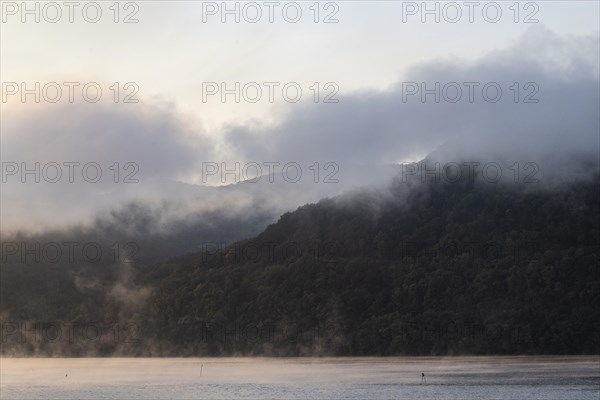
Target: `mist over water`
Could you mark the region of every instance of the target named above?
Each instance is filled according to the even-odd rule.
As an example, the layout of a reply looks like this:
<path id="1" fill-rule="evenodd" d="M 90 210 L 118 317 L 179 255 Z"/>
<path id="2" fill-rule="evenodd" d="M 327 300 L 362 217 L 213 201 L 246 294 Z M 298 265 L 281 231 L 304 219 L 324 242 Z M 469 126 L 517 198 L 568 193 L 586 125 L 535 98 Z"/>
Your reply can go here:
<path id="1" fill-rule="evenodd" d="M 597 357 L 453 357 L 381 358 L 173 358 L 152 359 L 140 358 L 21 359 L 2 358 L 1 385 L 2 397 L 13 399 L 21 398 L 34 399 L 52 398 L 77 399 L 246 399 L 254 398 L 317 399 L 364 399 L 368 398 L 391 399 L 525 399 L 534 400 L 597 399 L 600 376 Z M 421 382 L 421 372 L 426 374 L 426 382 Z"/>

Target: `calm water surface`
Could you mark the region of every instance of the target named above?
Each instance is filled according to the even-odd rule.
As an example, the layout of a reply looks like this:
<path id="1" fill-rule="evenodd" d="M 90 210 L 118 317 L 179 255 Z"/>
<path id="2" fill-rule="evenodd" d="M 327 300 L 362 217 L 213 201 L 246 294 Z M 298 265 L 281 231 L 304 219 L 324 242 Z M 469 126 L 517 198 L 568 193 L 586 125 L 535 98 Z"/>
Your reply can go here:
<path id="1" fill-rule="evenodd" d="M 0 362 L 0 399 L 307 399 L 492 399 L 531 400 L 600 399 L 600 361 L 598 357 L 456 357 L 428 358 L 300 358 L 290 359 L 246 358 L 194 358 L 176 359 L 122 358 L 36 359 L 2 358 Z M 421 372 L 426 373 L 427 383 L 421 383 Z"/>

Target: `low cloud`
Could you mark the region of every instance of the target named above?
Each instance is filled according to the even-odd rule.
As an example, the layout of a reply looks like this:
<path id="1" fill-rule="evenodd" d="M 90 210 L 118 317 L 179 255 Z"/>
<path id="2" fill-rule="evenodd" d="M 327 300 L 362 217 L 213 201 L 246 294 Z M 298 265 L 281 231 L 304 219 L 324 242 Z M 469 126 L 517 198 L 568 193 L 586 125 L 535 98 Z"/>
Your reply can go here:
<path id="1" fill-rule="evenodd" d="M 598 151 L 599 110 L 598 81 L 599 69 L 597 36 L 561 37 L 543 28 L 532 29 L 510 48 L 494 50 L 474 62 L 453 61 L 433 61 L 416 66 L 386 92 L 366 91 L 343 96 L 338 104 L 309 104 L 299 112 L 290 113 L 279 126 L 263 129 L 239 127 L 231 127 L 227 133 L 230 145 L 247 158 L 325 159 L 346 163 L 391 163 L 418 158 L 446 143 L 454 143 L 454 147 L 484 157 L 493 157 L 499 154 L 535 161 L 550 154 Z M 487 82 L 501 88 L 503 94 L 497 102 L 486 101 L 481 91 Z M 435 95 L 427 94 L 422 102 L 420 85 L 424 83 L 429 90 L 434 88 L 436 81 L 440 83 L 439 103 L 435 101 Z M 469 89 L 465 82 L 475 82 L 473 102 L 469 101 Z M 458 94 L 452 87 L 453 81 L 463 90 L 459 101 L 452 102 Z M 495 100 L 494 86 L 488 89 L 488 99 Z M 418 85 L 418 94 L 408 94 L 415 89 L 414 82 Z M 448 84 L 447 92 L 445 97 L 442 88 Z M 517 95 L 515 81 L 520 88 Z"/>
<path id="2" fill-rule="evenodd" d="M 276 125 L 247 124 L 226 127 L 219 137 L 208 135 L 197 118 L 179 113 L 174 106 L 148 103 L 130 104 L 104 103 L 22 107 L 3 115 L 2 161 L 32 164 L 70 161 L 99 163 L 104 176 L 101 182 L 49 183 L 21 184 L 17 176 L 10 176 L 2 191 L 2 231 L 56 229 L 82 223 L 99 223 L 95 218 L 132 203 L 144 203 L 161 216 L 160 226 L 206 212 L 232 215 L 256 212 L 271 213 L 274 218 L 285 210 L 369 183 L 385 183 L 396 172 L 389 164 L 419 159 L 437 149 L 436 158 L 448 160 L 470 157 L 493 160 L 503 156 L 520 163 L 534 162 L 540 165 L 562 164 L 586 156 L 597 159 L 599 146 L 598 36 L 560 36 L 540 27 L 532 29 L 510 47 L 494 50 L 474 61 L 436 60 L 416 66 L 386 91 L 364 91 L 340 95 L 338 104 L 296 104 L 275 120 L 282 121 Z M 339 169 L 339 181 L 334 184 L 309 182 L 244 184 L 223 188 L 211 188 L 183 183 L 198 177 L 205 161 L 225 161 L 221 153 L 226 150 L 228 160 L 241 162 L 290 161 L 301 163 L 307 174 L 313 162 L 335 162 Z M 448 88 L 437 103 L 433 95 L 410 94 L 423 83 L 430 90 L 437 83 Z M 487 101 L 482 94 L 483 85 L 490 82 L 502 89 L 502 96 L 498 102 Z M 126 162 L 133 162 L 139 168 L 133 176 L 139 183 L 123 183 L 124 178 L 134 171 Z M 448 101 L 447 97 L 454 98 L 453 81 L 462 89 L 462 98 L 455 102 Z M 472 103 L 466 82 L 477 82 Z M 115 162 L 119 162 L 119 183 L 113 183 Z"/>

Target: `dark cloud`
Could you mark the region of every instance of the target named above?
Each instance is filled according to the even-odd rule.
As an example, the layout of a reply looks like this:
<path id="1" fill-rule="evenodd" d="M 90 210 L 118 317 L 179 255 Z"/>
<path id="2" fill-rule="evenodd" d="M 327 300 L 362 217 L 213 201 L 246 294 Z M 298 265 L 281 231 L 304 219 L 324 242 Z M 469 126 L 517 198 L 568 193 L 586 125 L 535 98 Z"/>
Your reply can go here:
<path id="1" fill-rule="evenodd" d="M 174 179 L 192 171 L 200 160 L 213 158 L 214 144 L 197 126 L 193 126 L 189 119 L 171 108 L 159 105 L 137 104 L 116 104 L 108 102 L 91 104 L 79 103 L 49 106 L 30 112 L 22 112 L 8 116 L 3 134 L 2 160 L 42 162 L 70 160 L 85 162 L 93 161 L 103 165 L 110 165 L 116 161 L 123 163 L 129 161 L 137 163 L 140 167 L 138 178 L 169 178 Z"/>
<path id="2" fill-rule="evenodd" d="M 464 148 L 483 157 L 501 153 L 534 160 L 548 154 L 598 151 L 599 114 L 598 77 L 598 37 L 560 37 L 541 27 L 530 31 L 510 48 L 492 51 L 474 62 L 452 61 L 433 61 L 415 67 L 387 92 L 370 91 L 341 95 L 339 104 L 307 104 L 301 111 L 289 114 L 279 126 L 263 130 L 238 127 L 229 129 L 227 136 L 232 146 L 248 159 L 276 157 L 291 159 L 328 159 L 346 163 L 390 163 L 425 155 L 444 143 L 456 143 L 455 148 Z M 438 104 L 430 94 L 423 104 L 419 95 L 403 97 L 410 82 L 425 83 L 432 89 L 437 81 L 441 86 L 456 81 L 462 88 L 462 99 L 454 103 L 444 100 L 443 93 Z M 482 87 L 487 83 L 496 83 L 502 90 L 502 96 L 497 103 L 486 101 L 482 94 Z M 468 100 L 468 88 L 463 82 L 477 82 L 472 103 Z M 513 86 L 515 82 L 519 83 L 519 101 L 515 104 Z M 532 98 L 538 103 L 523 103 L 525 96 L 538 90 Z M 447 99 L 456 98 L 452 86 L 448 86 Z M 488 92 L 490 101 L 496 95 L 491 87 Z"/>

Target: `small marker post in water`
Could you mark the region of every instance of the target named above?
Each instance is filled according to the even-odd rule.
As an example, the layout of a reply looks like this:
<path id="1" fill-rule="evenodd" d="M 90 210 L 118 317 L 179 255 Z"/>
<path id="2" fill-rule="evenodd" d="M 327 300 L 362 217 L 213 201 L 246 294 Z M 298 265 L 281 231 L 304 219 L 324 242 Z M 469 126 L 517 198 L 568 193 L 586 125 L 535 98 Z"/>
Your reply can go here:
<path id="1" fill-rule="evenodd" d="M 421 383 L 426 383 L 426 378 L 424 373 L 422 373 L 422 378 Z"/>
<path id="2" fill-rule="evenodd" d="M 202 376 L 203 364 L 201 364 L 200 377 Z"/>

